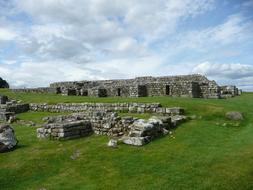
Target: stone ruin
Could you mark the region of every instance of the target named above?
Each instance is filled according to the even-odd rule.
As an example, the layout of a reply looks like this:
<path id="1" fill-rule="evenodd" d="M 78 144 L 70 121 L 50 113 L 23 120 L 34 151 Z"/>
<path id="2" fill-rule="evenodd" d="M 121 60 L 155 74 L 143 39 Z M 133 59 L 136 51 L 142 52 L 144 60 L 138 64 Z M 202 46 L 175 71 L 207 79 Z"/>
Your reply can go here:
<path id="1" fill-rule="evenodd" d="M 14 100 L 10 100 L 7 96 L 0 95 L 0 120 L 11 122 L 15 117 L 15 113 L 22 113 L 30 110 L 35 111 L 62 112 L 69 111 L 78 113 L 61 116 L 47 117 L 43 119 L 45 123 L 41 127 L 37 129 L 37 136 L 40 138 L 47 138 L 60 140 L 78 138 L 92 134 L 104 135 L 116 138 L 109 141 L 108 145 L 115 146 L 118 140 L 126 144 L 140 146 L 149 143 L 154 139 L 160 137 L 169 133 L 172 128 L 178 126 L 179 123 L 186 120 L 186 116 L 183 115 L 184 110 L 178 107 L 170 108 L 163 107 L 158 103 L 65 103 L 61 103 L 53 105 L 47 104 L 23 104 Z M 73 95 L 103 97 L 111 96 L 134 97 L 159 96 L 182 96 L 198 98 L 226 98 L 236 96 L 241 94 L 240 90 L 234 86 L 219 86 L 215 81 L 211 81 L 201 75 L 187 75 L 183 76 L 161 77 L 138 77 L 134 79 L 120 80 L 84 81 L 76 82 L 62 82 L 50 84 L 50 87 L 27 89 L 13 89 L 14 92 L 56 93 L 60 93 L 63 95 Z M 14 135 L 14 131 L 9 125 L 4 125 L 0 127 L 0 151 L 9 150 L 16 146 L 17 141 Z M 152 113 L 157 115 L 146 120 L 132 117 L 119 117 L 117 111 L 139 113 Z M 0 88 L 7 88 L 10 86 L 0 78 Z M 14 142 L 9 145 L 4 143 L 8 136 L 9 140 Z M 7 136 L 1 132 L 8 132 Z"/>
<path id="2" fill-rule="evenodd" d="M 109 80 L 87 81 L 59 82 L 53 83 L 47 88 L 17 89 L 13 89 L 14 92 L 36 92 L 40 93 L 47 92 L 56 93 L 64 95 L 90 96 L 99 97 L 136 97 L 159 96 L 177 96 L 182 97 L 205 98 L 224 98 L 236 96 L 242 92 L 235 86 L 219 86 L 214 80 L 209 80 L 204 76 L 197 74 L 191 75 L 174 76 L 156 77 L 138 77 L 133 79 L 117 80 Z"/>
<path id="3" fill-rule="evenodd" d="M 13 122 L 11 121 L 15 118 L 15 114 L 18 113 L 27 112 L 29 109 L 29 104 L 17 102 L 16 100 L 10 100 L 7 96 L 1 95 L 0 96 L 0 121 L 6 121 Z"/>
<path id="4" fill-rule="evenodd" d="M 169 108 L 163 107 L 158 103 L 63 103 L 54 105 L 42 104 L 36 104 L 32 103 L 28 104 L 23 104 L 15 100 L 11 100 L 6 96 L 0 95 L 0 120 L 4 121 L 13 122 L 15 118 L 15 113 L 19 113 L 26 112 L 30 110 L 35 111 L 62 112 L 70 111 L 75 113 L 60 116 L 46 117 L 42 120 L 46 123 L 42 127 L 37 129 L 37 135 L 39 138 L 62 139 L 69 139 L 78 138 L 89 135 L 93 133 L 100 135 L 104 135 L 120 139 L 123 143 L 140 146 L 148 143 L 152 140 L 163 135 L 167 134 L 170 129 L 176 126 L 187 118 L 184 115 L 184 109 L 177 107 Z M 152 113 L 158 115 L 146 120 L 131 117 L 120 117 L 117 112 L 148 113 Z M 0 135 L 0 146 L 2 141 L 4 141 L 5 137 Z M 3 127 L 3 129 L 7 129 L 9 127 Z M 6 131 L 12 131 L 14 135 L 13 129 Z"/>
<path id="5" fill-rule="evenodd" d="M 126 144 L 128 144 L 140 146 L 148 143 L 152 140 L 163 135 L 167 134 L 170 129 L 177 126 L 178 124 L 186 119 L 186 117 L 182 115 L 176 114 L 168 114 L 164 116 L 154 116 L 147 120 L 140 119 L 132 117 L 120 117 L 117 113 L 113 112 L 99 111 L 90 112 L 76 113 L 68 115 L 62 116 L 47 117 L 43 119 L 45 122 L 42 127 L 37 129 L 37 136 L 40 138 L 47 138 L 60 140 L 63 139 L 70 139 L 77 138 L 89 135 L 93 133 L 100 135 L 104 135 L 112 137 L 116 137 L 121 141 Z M 181 110 L 183 108 L 177 108 Z M 177 113 L 183 113 L 178 111 Z"/>
<path id="6" fill-rule="evenodd" d="M 237 88 L 235 88 L 237 87 L 232 85 L 229 85 L 225 86 L 221 86 L 220 88 L 221 98 L 230 98 L 235 96 L 240 95 L 242 94 L 242 90 L 240 90 Z"/>
<path id="7" fill-rule="evenodd" d="M 128 113 L 126 112 L 133 113 L 145 113 L 166 114 L 179 114 L 183 113 L 184 110 L 177 107 L 170 108 L 164 107 L 159 103 L 89 103 L 85 102 L 83 103 L 60 103 L 56 104 L 36 103 L 30 103 L 29 106 L 30 110 L 35 111 L 59 112 L 74 112 L 95 111 L 107 111 L 116 112 L 118 112 L 116 111 Z"/>

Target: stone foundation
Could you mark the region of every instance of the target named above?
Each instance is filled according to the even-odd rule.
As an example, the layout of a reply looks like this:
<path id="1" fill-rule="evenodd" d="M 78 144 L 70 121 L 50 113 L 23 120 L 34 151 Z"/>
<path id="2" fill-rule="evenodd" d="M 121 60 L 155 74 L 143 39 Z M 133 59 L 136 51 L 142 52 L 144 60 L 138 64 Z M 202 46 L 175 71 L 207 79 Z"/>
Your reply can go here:
<path id="1" fill-rule="evenodd" d="M 49 137 L 52 139 L 70 139 L 77 138 L 81 137 L 86 136 L 92 133 L 91 123 L 88 121 L 82 120 L 78 120 L 76 121 L 70 121 L 66 122 L 66 121 L 54 123 L 45 124 L 44 127 L 45 128 L 41 128 L 37 129 L 37 133 L 39 138 L 42 138 Z"/>
<path id="2" fill-rule="evenodd" d="M 153 117 L 148 120 L 145 120 L 132 117 L 122 117 L 118 116 L 118 114 L 114 112 L 96 111 L 97 112 L 92 112 L 76 113 L 68 115 L 61 116 L 47 117 L 43 119 L 46 123 L 41 128 L 37 129 L 37 136 L 40 138 L 63 139 L 68 139 L 77 138 L 91 134 L 93 132 L 99 135 L 103 135 L 121 138 L 122 142 L 129 144 L 140 146 L 145 144 L 156 138 L 165 134 L 172 128 L 179 124 L 178 119 L 177 115 L 159 116 Z M 184 116 L 180 115 L 182 122 L 185 118 Z"/>
<path id="3" fill-rule="evenodd" d="M 123 112 L 144 113 L 154 113 L 165 114 L 174 115 L 183 114 L 184 110 L 183 109 L 178 107 L 170 108 L 161 107 L 161 104 L 157 103 L 61 103 L 52 105 L 48 104 L 39 104 L 31 103 L 30 105 L 29 103 L 30 110 L 35 111 L 39 111 L 60 112 L 65 112 L 70 111 L 75 112 L 90 111 L 118 111 Z"/>
<path id="4" fill-rule="evenodd" d="M 14 100 L 9 100 L 7 96 L 4 96 L 0 95 L 0 120 L 4 121 L 8 121 L 11 117 L 14 118 L 16 113 L 20 113 L 27 112 L 29 109 L 29 104 L 18 103 Z"/>

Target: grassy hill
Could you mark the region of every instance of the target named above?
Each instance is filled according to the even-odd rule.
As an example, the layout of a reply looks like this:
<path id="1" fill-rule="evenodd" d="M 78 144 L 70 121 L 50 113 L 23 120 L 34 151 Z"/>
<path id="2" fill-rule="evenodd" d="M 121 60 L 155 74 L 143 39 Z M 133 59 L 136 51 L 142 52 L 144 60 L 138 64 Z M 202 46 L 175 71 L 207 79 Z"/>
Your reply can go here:
<path id="1" fill-rule="evenodd" d="M 22 125 L 14 124 L 16 135 L 19 141 L 19 145 L 17 149 L 11 152 L 0 154 L 0 190 L 45 189 L 49 190 L 60 189 L 185 189 L 232 189 L 249 190 L 253 188 L 253 93 L 245 93 L 239 97 L 218 100 L 165 97 L 127 98 L 97 98 L 73 96 L 69 97 L 51 94 L 31 94 L 21 93 L 15 94 L 7 90 L 1 90 L 0 94 L 5 94 L 13 98 L 22 100 L 26 102 L 46 102 L 51 104 L 61 102 L 159 102 L 164 106 L 180 106 L 186 109 L 188 116 L 195 115 L 195 119 L 186 122 L 173 131 L 173 135 L 169 135 L 153 141 L 149 144 L 142 147 L 135 147 L 121 144 L 116 150 L 106 147 L 109 137 L 92 135 L 84 138 L 66 141 L 53 141 L 36 139 L 36 128 Z M 17 115 L 20 119 L 29 120 L 41 123 L 41 118 L 50 114 L 46 112 L 28 112 Z M 242 112 L 245 118 L 243 122 L 232 122 L 224 118 L 225 112 L 234 110 Z M 149 117 L 144 114 L 139 117 Z"/>

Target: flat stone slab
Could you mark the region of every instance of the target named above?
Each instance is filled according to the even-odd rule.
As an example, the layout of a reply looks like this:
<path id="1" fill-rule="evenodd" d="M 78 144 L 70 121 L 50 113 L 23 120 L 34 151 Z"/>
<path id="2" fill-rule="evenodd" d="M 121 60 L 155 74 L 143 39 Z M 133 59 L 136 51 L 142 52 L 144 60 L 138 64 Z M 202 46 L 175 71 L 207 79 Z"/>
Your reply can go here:
<path id="1" fill-rule="evenodd" d="M 237 111 L 229 111 L 231 112 L 227 112 L 225 116 L 227 116 L 225 117 L 231 120 L 243 120 L 244 119 L 242 113 L 241 113 Z"/>
<path id="2" fill-rule="evenodd" d="M 123 143 L 130 145 L 138 146 L 142 146 L 150 142 L 151 140 L 151 138 L 146 136 L 147 137 L 130 137 L 124 136 L 126 137 L 122 137 L 121 139 Z"/>

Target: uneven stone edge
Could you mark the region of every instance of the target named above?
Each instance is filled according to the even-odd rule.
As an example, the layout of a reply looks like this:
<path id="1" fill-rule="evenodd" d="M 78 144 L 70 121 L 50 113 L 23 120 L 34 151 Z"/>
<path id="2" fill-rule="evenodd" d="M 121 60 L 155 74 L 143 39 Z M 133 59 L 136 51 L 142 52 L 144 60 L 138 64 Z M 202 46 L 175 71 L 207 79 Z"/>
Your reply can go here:
<path id="1" fill-rule="evenodd" d="M 179 107 L 174 107 L 170 108 L 166 107 L 162 107 L 160 103 L 61 103 L 50 105 L 52 104 L 42 103 L 30 103 L 29 106 L 31 111 L 38 111 L 59 112 L 63 112 L 72 111 L 76 112 L 89 111 L 119 111 L 123 112 L 144 113 L 154 113 L 165 114 L 176 115 L 180 115 L 184 113 L 184 109 Z"/>

